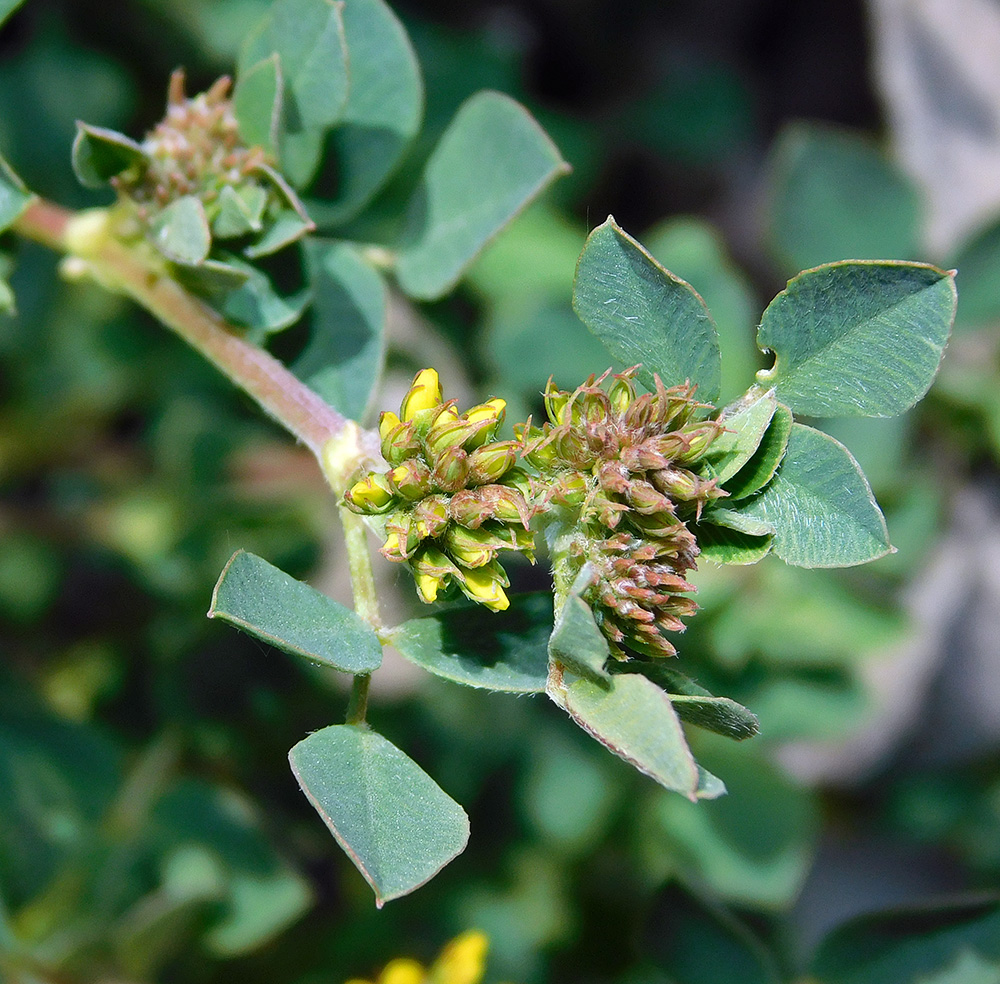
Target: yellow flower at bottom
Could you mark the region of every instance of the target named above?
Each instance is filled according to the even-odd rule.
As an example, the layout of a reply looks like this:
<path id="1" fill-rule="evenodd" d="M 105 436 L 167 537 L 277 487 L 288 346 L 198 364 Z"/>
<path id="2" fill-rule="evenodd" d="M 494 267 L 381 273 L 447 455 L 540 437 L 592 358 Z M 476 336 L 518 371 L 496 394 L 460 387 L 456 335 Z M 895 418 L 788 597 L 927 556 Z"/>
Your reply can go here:
<path id="1" fill-rule="evenodd" d="M 417 961 L 407 958 L 398 958 L 389 963 L 378 977 L 377 984 L 424 984 L 426 977 L 424 969 Z"/>
<path id="2" fill-rule="evenodd" d="M 430 969 L 428 977 L 428 984 L 479 984 L 485 971 L 485 959 L 489 944 L 487 936 L 482 931 L 472 930 L 462 934 L 450 942 L 444 949 Z"/>
<path id="3" fill-rule="evenodd" d="M 505 593 L 501 581 L 502 571 L 495 561 L 483 567 L 463 570 L 464 582 L 459 582 L 462 592 L 473 601 L 480 603 L 497 612 L 506 610 L 510 604 L 509 600 Z"/>

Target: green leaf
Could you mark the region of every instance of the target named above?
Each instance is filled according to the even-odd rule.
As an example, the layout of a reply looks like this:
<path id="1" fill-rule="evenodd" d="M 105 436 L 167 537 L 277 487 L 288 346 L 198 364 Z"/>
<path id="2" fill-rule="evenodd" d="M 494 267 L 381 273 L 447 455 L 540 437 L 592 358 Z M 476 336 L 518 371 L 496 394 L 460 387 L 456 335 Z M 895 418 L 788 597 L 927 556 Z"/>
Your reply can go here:
<path id="1" fill-rule="evenodd" d="M 341 13 L 342 4 L 326 0 L 275 0 L 265 18 L 247 39 L 239 63 L 239 76 L 249 74 L 252 68 L 275 53 L 279 56 L 285 96 L 282 128 L 289 133 L 328 128 L 339 120 L 347 100 L 348 90 L 347 50 Z"/>
<path id="2" fill-rule="evenodd" d="M 604 668 L 609 655 L 608 643 L 596 623 L 590 608 L 575 591 L 568 595 L 556 620 L 548 644 L 549 659 L 558 661 L 575 674 L 600 681 L 610 679 Z"/>
<path id="3" fill-rule="evenodd" d="M 568 170 L 557 149 L 530 114 L 515 101 L 500 93 L 486 91 L 472 95 L 459 109 L 427 161 L 421 180 L 408 208 L 406 234 L 398 256 L 397 273 L 402 289 L 418 299 L 435 299 L 449 290 L 490 240 L 555 178 Z"/>
<path id="4" fill-rule="evenodd" d="M 315 732 L 292 748 L 288 758 L 301 788 L 345 851 L 375 891 L 377 906 L 416 890 L 465 849 L 469 834 L 468 816 L 419 766 L 382 736 L 361 726 L 337 725 Z"/>
<path id="5" fill-rule="evenodd" d="M 723 505 L 713 504 L 710 508 L 706 509 L 700 522 L 700 526 L 712 525 L 729 529 L 751 536 L 760 537 L 767 536 L 775 532 L 775 528 L 771 520 L 755 515 L 750 514 L 743 508 L 727 508 Z"/>
<path id="6" fill-rule="evenodd" d="M 249 265 L 230 257 L 225 260 L 208 259 L 195 266 L 175 265 L 172 271 L 176 279 L 192 291 L 204 295 L 222 295 L 243 285 L 250 277 L 252 269 Z"/>
<path id="7" fill-rule="evenodd" d="M 747 276 L 731 258 L 717 227 L 706 220 L 690 216 L 678 216 L 659 224 L 642 236 L 643 242 L 649 252 L 661 265 L 697 288 L 711 314 L 719 335 L 720 350 L 724 354 L 721 367 L 721 399 L 727 403 L 743 392 L 761 364 L 761 356 L 753 341 L 759 318 L 759 311 L 754 290 Z"/>
<path id="8" fill-rule="evenodd" d="M 699 773 L 670 700 L 662 690 L 644 676 L 628 674 L 601 681 L 569 675 L 557 661 L 550 665 L 547 692 L 553 701 L 569 713 L 579 726 L 615 754 L 668 789 L 694 800 L 698 797 Z"/>
<path id="9" fill-rule="evenodd" d="M 913 908 L 859 917 L 838 928 L 822 942 L 814 958 L 813 973 L 826 984 L 957 984 L 1000 979 L 1000 902 L 992 898 L 940 906 Z M 956 971 L 964 965 L 967 971 L 960 977 Z"/>
<path id="10" fill-rule="evenodd" d="M 819 825 L 816 805 L 811 791 L 800 787 L 753 751 L 753 746 L 738 745 L 715 735 L 701 734 L 698 749 L 713 768 L 727 776 L 728 795 L 711 802 L 692 803 L 675 796 L 658 795 L 653 803 L 642 805 L 649 824 L 651 875 L 665 867 L 673 876 L 680 874 L 690 883 L 704 885 L 718 898 L 758 909 L 789 906 L 798 895 L 810 867 Z M 766 822 L 755 822 L 755 818 L 766 818 Z"/>
<path id="11" fill-rule="evenodd" d="M 775 352 L 775 365 L 756 376 L 762 385 L 776 387 L 778 399 L 797 413 L 815 416 L 892 416 L 904 412 L 925 394 L 936 374 L 957 308 L 954 275 L 928 265 L 896 262 L 842 262 L 807 270 L 793 279 L 765 310 L 758 334 L 758 347 Z"/>
<path id="12" fill-rule="evenodd" d="M 978 233 L 968 242 L 964 244 L 953 264 L 960 272 L 962 293 L 955 324 L 956 331 L 988 327 L 1000 319 L 1000 295 L 995 288 L 1000 276 L 1000 222 L 995 222 Z"/>
<path id="13" fill-rule="evenodd" d="M 381 0 L 352 0 L 343 7 L 343 22 L 350 59 L 350 84 L 347 104 L 336 128 L 330 135 L 329 144 L 336 162 L 337 192 L 332 200 L 310 205 L 310 212 L 320 224 L 337 224 L 351 218 L 383 184 L 397 166 L 410 143 L 419 131 L 423 113 L 423 88 L 419 64 L 404 28 L 389 6 Z"/>
<path id="14" fill-rule="evenodd" d="M 5 279 L 0 278 L 0 315 L 13 316 L 16 312 L 16 308 L 15 297 L 12 289 Z"/>
<path id="15" fill-rule="evenodd" d="M 149 163 L 149 157 L 139 144 L 125 135 L 109 129 L 94 126 L 78 121 L 76 137 L 73 142 L 71 160 L 73 169 L 80 183 L 89 188 L 103 188 L 114 177 L 129 169 L 144 169 Z"/>
<path id="16" fill-rule="evenodd" d="M 717 564 L 747 565 L 756 563 L 770 552 L 774 538 L 769 535 L 751 535 L 723 526 L 714 525 L 707 521 L 695 525 L 694 530 L 701 553 L 701 557 Z"/>
<path id="17" fill-rule="evenodd" d="M 685 675 L 659 662 L 643 661 L 633 661 L 616 667 L 616 673 L 641 673 L 666 692 L 681 720 L 738 741 L 752 737 L 759 732 L 759 722 L 757 716 L 731 698 L 716 697 Z"/>
<path id="18" fill-rule="evenodd" d="M 233 93 L 233 109 L 241 136 L 247 145 L 263 147 L 271 156 L 277 152 L 283 104 L 283 81 L 281 61 L 278 53 L 273 53 L 250 68 L 247 72 L 239 74 Z"/>
<path id="19" fill-rule="evenodd" d="M 352 611 L 251 553 L 239 550 L 233 556 L 223 571 L 215 588 L 208 617 L 221 619 L 285 651 L 349 673 L 359 674 L 370 673 L 381 664 L 381 645 L 371 627 Z"/>
<path id="20" fill-rule="evenodd" d="M 721 362 L 717 332 L 703 301 L 689 285 L 661 267 L 636 240 L 626 234 L 610 217 L 589 235 L 578 263 L 573 296 L 574 309 L 590 330 L 600 339 L 613 358 L 627 366 L 642 364 L 637 377 L 649 388 L 654 388 L 653 374 L 658 373 L 668 387 L 689 380 L 699 386 L 699 397 L 710 403 L 719 397 Z"/>
<path id="21" fill-rule="evenodd" d="M 246 275 L 244 281 L 226 292 L 218 301 L 218 309 L 226 319 L 251 331 L 251 340 L 262 344 L 268 335 L 285 329 L 298 321 L 302 316 L 310 300 L 310 293 L 307 288 L 288 296 L 278 294 L 269 277 L 256 267 L 233 258 L 228 262 L 228 269 L 242 270 Z"/>
<path id="22" fill-rule="evenodd" d="M 303 245 L 313 298 L 311 339 L 293 368 L 296 375 L 315 390 L 330 404 L 352 419 L 362 420 L 371 401 L 386 356 L 384 331 L 388 308 L 388 291 L 380 275 L 362 259 L 350 244 L 333 240 L 311 239 Z"/>
<path id="23" fill-rule="evenodd" d="M 0 25 L 20 6 L 23 0 L 0 0 Z"/>
<path id="24" fill-rule="evenodd" d="M 217 211 L 210 223 L 213 236 L 220 239 L 240 237 L 253 232 L 258 232 L 262 229 L 264 211 L 267 203 L 267 192 L 260 185 L 249 185 L 239 190 L 230 185 L 226 185 L 221 189 L 217 202 Z"/>
<path id="25" fill-rule="evenodd" d="M 793 416 L 790 410 L 782 404 L 778 404 L 770 423 L 757 449 L 749 461 L 739 470 L 735 476 L 725 481 L 723 487 L 729 494 L 728 502 L 733 503 L 762 489 L 772 478 L 785 454 L 793 422 Z"/>
<path id="26" fill-rule="evenodd" d="M 721 907 L 697 896 L 678 884 L 671 884 L 657 894 L 650 929 L 646 936 L 657 969 L 667 974 L 671 984 L 778 984 L 781 980 L 772 958 L 763 945 L 746 926 Z"/>
<path id="27" fill-rule="evenodd" d="M 720 485 L 735 475 L 755 454 L 773 418 L 777 405 L 773 389 L 763 392 L 754 389 L 723 410 L 718 419 L 726 429 L 712 442 L 704 459 L 707 466 L 705 476 L 716 479 Z"/>
<path id="28" fill-rule="evenodd" d="M 211 247 L 211 232 L 202 202 L 198 197 L 188 195 L 177 199 L 161 211 L 150 224 L 155 246 L 166 257 L 175 262 L 195 266 L 205 260 Z"/>
<path id="29" fill-rule="evenodd" d="M 773 480 L 761 493 L 737 505 L 743 515 L 769 523 L 775 532 L 774 552 L 789 564 L 805 567 L 840 567 L 865 563 L 891 552 L 885 521 L 863 474 L 854 459 L 843 445 L 818 430 L 794 423 L 783 462 Z"/>
<path id="30" fill-rule="evenodd" d="M 244 255 L 253 260 L 270 255 L 302 239 L 315 227 L 312 221 L 291 209 L 285 209 L 272 220 L 261 238 L 243 250 Z"/>
<path id="31" fill-rule="evenodd" d="M 846 258 L 875 260 L 917 255 L 921 222 L 921 204 L 917 191 L 877 148 L 871 138 L 814 124 L 795 123 L 785 129 L 778 138 L 773 157 L 771 184 L 771 236 L 775 249 L 794 271 Z"/>
<path id="32" fill-rule="evenodd" d="M 33 197 L 20 179 L 10 167 L 4 158 L 0 155 L 0 231 L 4 230 L 14 222 L 27 206 Z"/>
<path id="33" fill-rule="evenodd" d="M 440 677 L 473 687 L 516 693 L 539 693 L 545 690 L 547 667 L 546 643 L 552 619 L 552 597 L 548 592 L 512 596 L 510 608 L 500 613 L 487 612 L 479 605 L 465 605 L 405 622 L 391 633 L 391 644 L 407 659 Z"/>

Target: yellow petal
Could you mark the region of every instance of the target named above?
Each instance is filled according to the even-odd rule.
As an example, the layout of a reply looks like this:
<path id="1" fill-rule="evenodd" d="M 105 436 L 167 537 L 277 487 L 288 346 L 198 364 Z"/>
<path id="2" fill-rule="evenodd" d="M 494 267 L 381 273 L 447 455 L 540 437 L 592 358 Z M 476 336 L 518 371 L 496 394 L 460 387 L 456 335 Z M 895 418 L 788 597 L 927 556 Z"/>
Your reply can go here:
<path id="1" fill-rule="evenodd" d="M 432 368 L 427 368 L 417 373 L 410 388 L 403 401 L 401 407 L 400 415 L 403 421 L 411 421 L 418 412 L 432 409 L 443 402 L 443 397 L 437 372 Z"/>
<path id="2" fill-rule="evenodd" d="M 417 961 L 407 958 L 398 958 L 386 965 L 379 977 L 377 984 L 424 984 L 426 977 L 424 969 Z"/>
<path id="3" fill-rule="evenodd" d="M 465 579 L 461 587 L 464 593 L 471 599 L 484 605 L 494 611 L 502 611 L 508 609 L 510 602 L 492 568 L 492 566 L 464 570 Z"/>
<path id="4" fill-rule="evenodd" d="M 472 930 L 459 936 L 446 946 L 430 970 L 429 979 L 434 984 L 478 984 L 482 979 L 485 969 L 485 959 L 489 943 L 487 936 L 482 931 Z"/>

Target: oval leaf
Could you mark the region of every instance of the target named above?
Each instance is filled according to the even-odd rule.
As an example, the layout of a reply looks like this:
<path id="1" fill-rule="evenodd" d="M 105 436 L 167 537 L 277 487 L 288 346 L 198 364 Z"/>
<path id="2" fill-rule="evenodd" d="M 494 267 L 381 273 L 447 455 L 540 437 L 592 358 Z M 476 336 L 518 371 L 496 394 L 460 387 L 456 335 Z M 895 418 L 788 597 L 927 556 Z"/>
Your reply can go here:
<path id="1" fill-rule="evenodd" d="M 610 217 L 589 235 L 577 265 L 573 299 L 574 309 L 593 334 L 597 335 L 613 359 L 626 366 L 642 364 L 637 377 L 650 389 L 654 388 L 653 373 L 657 373 L 668 387 L 689 380 L 699 386 L 699 397 L 710 403 L 718 398 L 721 375 L 721 360 L 716 328 L 701 297 L 684 281 L 665 270 L 637 241 L 627 234 Z"/>
<path id="2" fill-rule="evenodd" d="M 510 607 L 502 613 L 489 612 L 477 605 L 462 606 L 403 623 L 391 633 L 390 642 L 408 660 L 443 678 L 473 687 L 517 693 L 537 693 L 545 690 L 547 670 L 546 642 L 552 619 L 552 599 L 549 592 L 512 596 Z"/>
<path id="3" fill-rule="evenodd" d="M 76 136 L 72 146 L 71 163 L 78 180 L 87 188 L 100 188 L 105 186 L 111 178 L 133 167 L 144 168 L 150 161 L 140 144 L 125 135 L 109 129 L 89 125 L 78 121 Z"/>
<path id="4" fill-rule="evenodd" d="M 285 651 L 349 673 L 359 674 L 370 673 L 381 664 L 382 652 L 381 645 L 372 628 L 353 612 L 306 584 L 295 579 L 256 555 L 240 550 L 235 553 L 223 571 L 215 588 L 208 617 L 219 618 Z"/>
<path id="5" fill-rule="evenodd" d="M 241 136 L 247 145 L 263 147 L 272 157 L 277 151 L 282 112 L 283 82 L 280 58 L 276 52 L 239 75 L 233 93 L 233 109 Z"/>
<path id="6" fill-rule="evenodd" d="M 569 169 L 556 147 L 524 107 L 501 93 L 486 91 L 475 94 L 461 106 L 431 154 L 408 210 L 405 244 L 398 253 L 397 272 L 401 287 L 410 295 L 423 300 L 439 297 L 451 288 L 487 243 L 555 178 Z"/>
<path id="7" fill-rule="evenodd" d="M 311 339 L 292 369 L 299 378 L 313 388 L 330 404 L 352 419 L 361 420 L 369 405 L 384 362 L 385 350 L 384 328 L 388 312 L 388 291 L 380 275 L 360 257 L 350 244 L 328 240 L 310 239 L 304 245 L 307 270 L 313 295 Z"/>
<path id="8" fill-rule="evenodd" d="M 770 423 L 753 456 L 733 477 L 725 481 L 723 487 L 729 494 L 729 502 L 734 502 L 762 489 L 773 477 L 785 453 L 793 422 L 793 416 L 790 410 L 782 404 L 778 404 Z"/>
<path id="9" fill-rule="evenodd" d="M 9 166 L 4 158 L 0 155 L 0 231 L 5 229 L 21 214 L 33 197 L 13 170 Z"/>
<path id="10" fill-rule="evenodd" d="M 789 564 L 805 567 L 833 567 L 850 566 L 876 559 L 891 551 L 885 521 L 864 475 L 846 448 L 827 435 L 800 424 L 793 424 L 784 460 L 774 479 L 761 493 L 738 504 L 737 511 L 748 517 L 768 523 L 775 531 L 774 552 Z"/>
<path id="11" fill-rule="evenodd" d="M 633 674 L 618 675 L 604 682 L 570 675 L 560 663 L 554 661 L 550 669 L 547 692 L 554 702 L 568 712 L 578 725 L 611 751 L 668 789 L 694 800 L 698 798 L 699 772 L 670 699 L 662 690 L 644 676 Z"/>
<path id="12" fill-rule="evenodd" d="M 310 203 L 310 213 L 322 226 L 340 223 L 352 217 L 384 183 L 399 163 L 407 147 L 419 131 L 423 115 L 423 86 L 419 64 L 403 25 L 383 0 L 352 0 L 343 8 L 343 22 L 350 58 L 350 84 L 347 104 L 330 140 L 336 167 L 336 196 L 333 201 Z"/>
<path id="13" fill-rule="evenodd" d="M 808 270 L 793 279 L 766 309 L 758 333 L 758 347 L 775 352 L 775 365 L 756 376 L 762 385 L 776 387 L 778 398 L 796 413 L 817 416 L 894 416 L 908 409 L 926 393 L 938 369 L 955 314 L 957 299 L 953 274 L 922 263 L 845 261 Z"/>
<path id="14" fill-rule="evenodd" d="M 707 477 L 716 478 L 720 485 L 733 476 L 754 456 L 768 428 L 777 407 L 777 402 L 773 389 L 763 392 L 753 389 L 737 402 L 725 408 L 717 419 L 726 428 L 711 444 L 704 460 L 706 465 L 705 473 Z"/>
<path id="15" fill-rule="evenodd" d="M 468 815 L 416 763 L 382 736 L 361 726 L 339 725 L 317 731 L 290 749 L 289 761 L 301 788 L 333 834 L 375 892 L 378 907 L 421 886 L 465 849 L 469 834 Z"/>
<path id="16" fill-rule="evenodd" d="M 188 265 L 195 265 L 206 259 L 211 246 L 211 234 L 203 203 L 196 197 L 188 195 L 177 199 L 161 211 L 151 223 L 154 242 L 158 250 L 171 261 Z"/>
<path id="17" fill-rule="evenodd" d="M 862 916 L 835 930 L 820 946 L 815 957 L 813 974 L 827 984 L 939 984 L 996 980 L 1000 972 L 1000 903 L 995 898 L 933 907 L 913 908 Z M 965 973 L 956 972 L 964 966 Z M 986 976 L 984 969 L 994 975 Z"/>

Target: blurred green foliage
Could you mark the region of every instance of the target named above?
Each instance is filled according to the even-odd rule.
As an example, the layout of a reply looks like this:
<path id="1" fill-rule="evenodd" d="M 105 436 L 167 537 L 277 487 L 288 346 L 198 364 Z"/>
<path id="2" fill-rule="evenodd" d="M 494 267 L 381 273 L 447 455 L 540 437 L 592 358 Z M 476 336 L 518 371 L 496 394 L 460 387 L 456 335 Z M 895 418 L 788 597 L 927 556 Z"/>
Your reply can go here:
<path id="1" fill-rule="evenodd" d="M 724 336 L 723 400 L 759 365 L 752 332 L 759 305 L 800 265 L 889 254 L 956 265 L 961 270 L 958 332 L 929 400 L 902 420 L 834 422 L 829 429 L 853 448 L 884 504 L 897 552 L 862 572 L 799 572 L 778 563 L 698 571 L 701 612 L 684 638 L 685 669 L 703 685 L 756 709 L 763 730 L 755 748 L 696 734 L 698 757 L 727 777 L 728 797 L 690 805 L 601 751 L 540 696 L 512 698 L 398 673 L 397 691 L 376 698 L 370 717 L 468 807 L 477 836 L 441 879 L 376 913 L 356 871 L 331 845 L 285 768 L 282 753 L 345 702 L 335 680 L 203 618 L 217 573 L 237 546 L 304 577 L 329 560 L 334 512 L 313 465 L 193 353 L 119 298 L 58 279 L 54 257 L 33 246 L 0 238 L 0 275 L 17 293 L 17 317 L 0 314 L 0 967 L 12 981 L 331 982 L 366 973 L 403 951 L 427 960 L 451 934 L 475 924 L 492 936 L 490 980 L 647 982 L 782 981 L 810 975 L 821 982 L 992 981 L 1000 974 L 996 902 L 875 917 L 837 930 L 811 959 L 798 935 L 813 941 L 844 912 L 840 898 L 809 929 L 797 900 L 830 830 L 897 837 L 913 867 L 946 861 L 945 887 L 997 890 L 1000 868 L 1000 754 L 995 743 L 967 759 L 929 767 L 898 752 L 847 793 L 790 777 L 778 763 L 786 743 L 846 739 L 872 718 L 864 668 L 914 637 L 900 598 L 940 543 L 950 493 L 975 475 L 995 476 L 1000 449 L 1000 237 L 991 226 L 950 257 L 918 257 L 921 216 L 915 193 L 870 135 L 796 123 L 772 142 L 765 251 L 734 249 L 693 192 L 683 201 L 691 216 L 643 210 L 659 195 L 613 191 L 630 183 L 626 168 L 609 178 L 610 161 L 624 153 L 700 192 L 704 173 L 736 181 L 731 162 L 771 142 L 738 61 L 672 68 L 643 92 L 627 86 L 622 114 L 533 98 L 521 51 L 502 29 L 444 26 L 414 3 L 403 11 L 425 70 L 428 111 L 413 160 L 426 157 L 463 99 L 487 85 L 527 99 L 576 170 L 480 258 L 457 296 L 419 309 L 458 349 L 474 385 L 509 395 L 511 420 L 539 410 L 540 372 L 571 381 L 603 368 L 600 348 L 569 308 L 574 266 L 589 224 L 624 198 L 652 255 L 701 291 Z M 0 150 L 31 188 L 71 207 L 104 203 L 108 196 L 79 188 L 68 165 L 76 118 L 139 133 L 157 117 L 168 72 L 181 62 L 197 80 L 231 69 L 246 30 L 268 7 L 259 0 L 131 0 L 111 19 L 94 3 L 28 1 L 0 34 Z M 405 168 L 350 235 L 369 237 L 411 192 L 416 169 Z M 414 358 L 399 345 L 388 364 Z"/>

